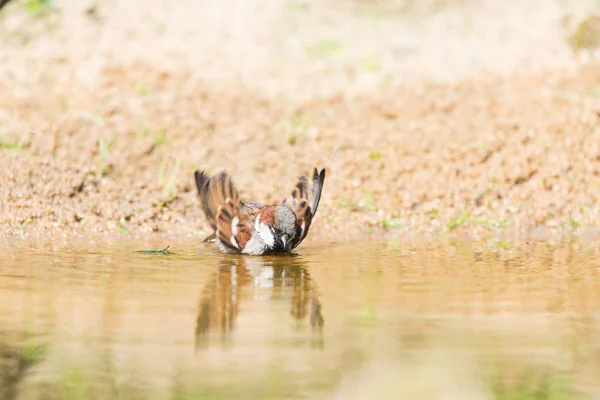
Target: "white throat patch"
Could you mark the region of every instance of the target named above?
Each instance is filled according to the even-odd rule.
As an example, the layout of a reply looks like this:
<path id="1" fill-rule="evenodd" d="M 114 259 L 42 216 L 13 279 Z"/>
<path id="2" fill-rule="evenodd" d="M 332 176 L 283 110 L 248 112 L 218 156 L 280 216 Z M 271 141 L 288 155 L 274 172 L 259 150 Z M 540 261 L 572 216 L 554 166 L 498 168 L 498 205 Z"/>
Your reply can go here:
<path id="1" fill-rule="evenodd" d="M 257 217 L 255 224 L 255 228 L 258 232 L 262 240 L 265 244 L 266 245 L 270 247 L 274 247 L 275 239 L 268 225 L 264 223 L 260 223 Z"/>

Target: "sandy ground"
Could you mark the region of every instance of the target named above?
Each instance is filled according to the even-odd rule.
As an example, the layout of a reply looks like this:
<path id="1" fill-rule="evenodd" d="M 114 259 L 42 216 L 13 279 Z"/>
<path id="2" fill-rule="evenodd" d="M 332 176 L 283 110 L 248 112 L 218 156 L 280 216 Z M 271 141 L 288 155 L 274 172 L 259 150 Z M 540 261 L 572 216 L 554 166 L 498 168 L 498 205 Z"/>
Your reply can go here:
<path id="1" fill-rule="evenodd" d="M 594 2 L 502 1 L 310 1 L 240 0 L 232 2 L 179 0 L 176 5 L 165 1 L 55 1 L 36 8 L 16 0 L 0 12 L 0 226 L 5 236 L 83 235 L 93 233 L 142 234 L 150 232 L 199 237 L 208 233 L 197 201 L 193 179 L 193 169 L 229 170 L 245 197 L 263 201 L 277 201 L 287 196 L 299 174 L 315 166 L 328 168 L 322 205 L 308 240 L 369 235 L 383 232 L 492 234 L 502 232 L 529 234 L 543 230 L 561 234 L 592 229 L 600 223 L 598 200 L 600 184 L 600 68 L 572 52 L 565 39 L 569 29 L 565 22 L 596 11 Z"/>

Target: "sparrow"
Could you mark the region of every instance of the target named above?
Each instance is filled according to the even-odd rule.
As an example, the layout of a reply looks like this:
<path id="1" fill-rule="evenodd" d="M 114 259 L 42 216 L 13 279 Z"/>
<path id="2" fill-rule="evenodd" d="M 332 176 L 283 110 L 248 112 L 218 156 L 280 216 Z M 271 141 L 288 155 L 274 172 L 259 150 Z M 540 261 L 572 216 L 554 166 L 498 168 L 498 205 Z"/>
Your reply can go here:
<path id="1" fill-rule="evenodd" d="M 299 177 L 295 187 L 289 196 L 279 204 L 264 205 L 253 201 L 242 201 L 230 175 L 225 170 L 210 176 L 203 170 L 196 170 L 194 174 L 199 198 L 206 218 L 214 232 L 203 241 L 213 241 L 219 251 L 256 255 L 279 253 L 288 253 L 302 242 L 307 234 L 318 207 L 325 178 L 325 168 L 319 172 L 315 167 L 313 174 L 311 191 L 308 190 L 308 180 L 305 174 Z"/>

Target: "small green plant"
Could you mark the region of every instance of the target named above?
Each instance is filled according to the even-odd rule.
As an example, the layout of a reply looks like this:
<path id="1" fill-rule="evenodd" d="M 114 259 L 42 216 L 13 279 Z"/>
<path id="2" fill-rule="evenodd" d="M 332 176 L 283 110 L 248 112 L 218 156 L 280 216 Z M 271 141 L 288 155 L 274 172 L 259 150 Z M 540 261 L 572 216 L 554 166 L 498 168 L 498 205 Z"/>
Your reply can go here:
<path id="1" fill-rule="evenodd" d="M 96 175 L 103 175 L 109 174 L 112 168 L 109 162 L 109 152 L 115 142 L 116 138 L 113 138 L 107 142 L 101 137 L 98 144 L 99 161 L 98 165 L 96 169 Z"/>
<path id="2" fill-rule="evenodd" d="M 300 109 L 295 109 L 290 115 L 280 120 L 275 129 L 275 133 L 280 134 L 286 138 L 286 143 L 291 146 L 295 145 L 300 137 L 306 132 L 310 125 L 310 119 L 307 113 Z"/>
<path id="3" fill-rule="evenodd" d="M 472 32 L 474 27 L 474 23 L 473 19 L 469 18 L 465 18 L 463 21 L 462 25 L 462 29 L 463 33 L 470 33 Z"/>
<path id="4" fill-rule="evenodd" d="M 512 220 L 512 218 L 513 217 L 509 216 L 498 222 L 499 226 L 504 228 L 509 226 Z"/>
<path id="5" fill-rule="evenodd" d="M 307 113 L 299 109 L 295 109 L 292 113 L 289 119 L 289 121 L 290 125 L 294 128 L 307 128 L 309 125 L 309 117 Z"/>
<path id="6" fill-rule="evenodd" d="M 379 21 L 388 19 L 392 17 L 392 13 L 384 7 L 376 6 L 362 6 L 358 11 L 358 16 L 362 18 L 369 19 L 375 21 Z M 367 1 L 365 4 L 369 4 Z M 376 1 L 372 3 L 377 3 Z"/>
<path id="7" fill-rule="evenodd" d="M 509 226 L 512 219 L 513 218 L 509 216 L 504 219 L 499 221 L 497 220 L 489 220 L 485 218 L 474 218 L 473 221 L 488 229 L 492 230 L 496 230 L 498 228 L 505 228 Z"/>
<path id="8" fill-rule="evenodd" d="M 392 219 L 390 220 L 383 220 L 382 223 L 382 227 L 385 228 L 402 228 L 407 227 L 407 225 L 399 219 Z"/>
<path id="9" fill-rule="evenodd" d="M 342 51 L 343 47 L 341 43 L 335 40 L 325 39 L 319 41 L 312 46 L 309 51 L 315 57 L 323 59 L 328 58 Z"/>
<path id="10" fill-rule="evenodd" d="M 496 230 L 496 229 L 499 224 L 495 221 L 491 221 L 485 218 L 477 218 L 473 220 L 480 225 L 485 228 L 493 231 Z"/>
<path id="11" fill-rule="evenodd" d="M 381 153 L 377 151 L 374 151 L 370 153 L 369 156 L 370 159 L 376 161 L 374 160 L 379 160 L 381 157 Z"/>
<path id="12" fill-rule="evenodd" d="M 350 200 L 338 200 L 336 204 L 340 207 L 345 208 L 352 208 L 350 209 L 356 208 L 356 206 L 354 202 Z"/>
<path id="13" fill-rule="evenodd" d="M 41 360 L 46 352 L 47 348 L 46 344 L 35 342 L 30 342 L 32 343 L 27 343 L 23 346 L 22 351 L 24 357 L 27 361 L 34 362 Z"/>
<path id="14" fill-rule="evenodd" d="M 60 111 L 64 113 L 66 113 L 69 109 L 69 105 L 67 101 L 65 100 L 61 100 L 58 105 Z"/>
<path id="15" fill-rule="evenodd" d="M 150 90 L 148 86 L 142 83 L 138 82 L 134 87 L 134 93 L 139 96 L 144 96 L 148 94 Z"/>
<path id="16" fill-rule="evenodd" d="M 174 168 L 168 180 L 169 181 L 165 181 L 165 176 L 168 158 L 164 157 L 159 167 L 158 178 L 159 185 L 163 185 L 163 199 L 160 204 L 160 207 L 163 207 L 175 198 L 177 185 L 176 180 L 180 167 L 181 161 L 178 159 Z"/>
<path id="17" fill-rule="evenodd" d="M 0 149 L 7 150 L 15 151 L 19 151 L 23 150 L 24 146 L 24 143 L 18 139 L 16 139 L 12 141 L 10 141 L 1 136 L 0 137 Z"/>
<path id="18" fill-rule="evenodd" d="M 381 67 L 380 66 L 379 62 L 375 56 L 371 55 L 372 56 L 367 56 L 363 57 L 358 61 L 358 65 L 360 69 L 366 72 L 371 72 L 371 73 L 379 71 Z"/>
<path id="19" fill-rule="evenodd" d="M 508 250 L 512 248 L 513 247 L 510 241 L 509 241 L 505 239 L 492 239 L 488 244 L 488 246 L 494 249 L 504 250 Z"/>
<path id="20" fill-rule="evenodd" d="M 447 233 L 452 231 L 460 226 L 466 222 L 468 218 L 468 214 L 466 212 L 462 212 L 460 215 L 450 221 L 447 226 L 445 232 Z"/>
<path id="21" fill-rule="evenodd" d="M 378 208 L 374 195 L 374 191 L 370 191 L 370 192 L 366 194 L 365 198 L 362 205 L 359 207 L 365 210 L 374 211 L 378 209 Z"/>
<path id="22" fill-rule="evenodd" d="M 309 5 L 307 2 L 303 1 L 292 1 L 288 2 L 284 2 L 285 8 L 290 11 L 295 12 L 305 12 L 309 10 Z"/>
<path id="23" fill-rule="evenodd" d="M 132 132 L 136 139 L 143 139 L 149 136 L 151 132 L 150 131 L 149 129 L 141 127 L 142 126 L 137 125 L 133 128 Z"/>
<path id="24" fill-rule="evenodd" d="M 176 177 L 178 173 L 179 167 L 179 163 L 177 163 L 175 168 L 169 180 L 165 186 L 164 190 L 164 194 L 166 198 L 170 200 L 174 197 L 176 189 Z"/>
<path id="25" fill-rule="evenodd" d="M 104 127 L 106 123 L 105 119 L 100 115 L 99 114 L 94 112 L 89 115 L 89 120 L 94 126 L 99 127 Z"/>
<path id="26" fill-rule="evenodd" d="M 118 223 L 117 228 L 121 233 L 126 234 L 129 232 L 128 229 L 122 221 L 119 221 L 119 225 Z"/>
<path id="27" fill-rule="evenodd" d="M 154 141 L 155 145 L 159 146 L 165 144 L 167 140 L 166 141 L 166 136 L 167 132 L 164 128 L 157 131 L 154 136 Z"/>
<path id="28" fill-rule="evenodd" d="M 570 222 L 570 227 L 573 231 L 574 230 L 580 227 L 580 223 L 573 219 Z"/>
<path id="29" fill-rule="evenodd" d="M 41 17 L 46 15 L 49 13 L 51 6 L 51 0 L 28 0 L 25 4 L 27 11 L 35 18 Z"/>
<path id="30" fill-rule="evenodd" d="M 166 169 L 168 161 L 168 156 L 164 155 L 159 166 L 158 173 L 158 185 L 163 185 L 164 183 Z"/>
<path id="31" fill-rule="evenodd" d="M 152 136 L 155 146 L 159 146 L 163 145 L 167 143 L 167 129 L 162 128 L 154 132 L 150 129 L 145 127 L 141 124 L 137 124 L 131 131 L 135 138 L 139 140 L 147 138 Z"/>

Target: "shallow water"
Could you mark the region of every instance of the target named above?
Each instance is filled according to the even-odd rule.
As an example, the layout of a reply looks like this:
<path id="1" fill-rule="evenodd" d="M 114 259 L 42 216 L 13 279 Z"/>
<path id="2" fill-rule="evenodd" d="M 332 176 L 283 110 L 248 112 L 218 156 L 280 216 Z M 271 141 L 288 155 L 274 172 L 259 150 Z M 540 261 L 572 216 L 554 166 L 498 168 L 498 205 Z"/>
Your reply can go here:
<path id="1" fill-rule="evenodd" d="M 102 242 L 88 239 L 71 242 L 12 241 L 0 243 L 0 399 L 332 399 L 398 398 L 417 399 L 553 399 L 592 398 L 600 394 L 600 353 L 597 312 L 600 303 L 599 254 L 596 243 L 573 240 L 554 242 L 413 242 L 387 241 L 327 246 L 303 245 L 295 256 L 251 257 L 221 255 L 193 240 L 122 241 Z M 163 247 L 168 243 L 173 254 L 139 254 L 134 250 Z"/>

